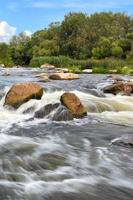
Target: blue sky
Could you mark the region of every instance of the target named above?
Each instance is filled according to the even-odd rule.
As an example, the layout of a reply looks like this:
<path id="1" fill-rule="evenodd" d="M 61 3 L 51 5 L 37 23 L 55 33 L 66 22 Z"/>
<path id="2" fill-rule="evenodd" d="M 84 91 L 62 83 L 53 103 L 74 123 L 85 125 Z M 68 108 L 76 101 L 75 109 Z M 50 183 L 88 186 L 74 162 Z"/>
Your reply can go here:
<path id="1" fill-rule="evenodd" d="M 48 26 L 51 22 L 56 21 L 60 21 L 62 20 L 64 15 L 71 11 L 77 11 L 75 12 L 81 11 L 86 13 L 89 14 L 96 12 L 105 11 L 111 11 L 115 12 L 119 11 L 124 12 L 132 16 L 133 12 L 133 0 L 108 0 L 110 1 L 104 0 L 0 0 L 0 41 L 8 41 L 13 34 L 17 34 L 21 32 L 26 31 L 27 34 L 31 34 L 30 33 Z"/>

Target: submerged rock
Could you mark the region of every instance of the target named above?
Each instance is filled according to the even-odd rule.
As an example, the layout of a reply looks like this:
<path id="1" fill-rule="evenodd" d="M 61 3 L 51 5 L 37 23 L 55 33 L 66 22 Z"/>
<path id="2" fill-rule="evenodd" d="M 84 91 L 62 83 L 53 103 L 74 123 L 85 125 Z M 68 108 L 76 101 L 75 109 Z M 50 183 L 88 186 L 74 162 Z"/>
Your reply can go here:
<path id="1" fill-rule="evenodd" d="M 13 107 L 16 108 L 17 108 L 24 103 L 30 100 L 31 99 L 41 99 L 41 98 L 43 94 L 43 88 L 37 84 L 33 83 L 21 83 L 19 84 L 13 85 L 7 94 L 5 98 L 5 102 L 4 105 L 8 105 Z"/>
<path id="2" fill-rule="evenodd" d="M 8 76 L 12 75 L 8 72 L 6 72 L 1 75 L 3 76 Z"/>
<path id="3" fill-rule="evenodd" d="M 37 118 L 43 118 L 49 114 L 54 110 L 59 107 L 60 103 L 57 103 L 53 104 L 48 104 L 43 107 L 39 110 L 35 112 L 34 117 Z"/>
<path id="4" fill-rule="evenodd" d="M 57 121 L 69 121 L 74 119 L 72 118 L 74 118 L 72 114 L 66 107 L 61 105 L 61 107 L 60 105 L 53 117 L 52 120 Z"/>
<path id="5" fill-rule="evenodd" d="M 120 139 L 116 139 L 113 141 L 112 142 L 113 146 L 114 145 L 120 146 L 133 148 L 133 139 L 121 138 Z"/>
<path id="6" fill-rule="evenodd" d="M 42 73 L 38 74 L 34 77 L 39 78 L 39 81 L 42 82 L 48 82 L 49 81 L 49 77 L 48 73 Z"/>
<path id="7" fill-rule="evenodd" d="M 104 95 L 103 91 L 95 89 L 86 89 L 86 92 L 94 96 L 99 97 L 105 97 L 105 93 Z"/>
<path id="8" fill-rule="evenodd" d="M 82 104 L 79 98 L 73 93 L 65 92 L 67 93 L 65 93 L 62 95 L 60 100 L 61 100 L 62 105 L 63 105 L 68 108 L 71 113 L 72 113 L 73 117 L 77 118 L 81 118 L 87 115 L 87 111 L 86 110 Z"/>
<path id="9" fill-rule="evenodd" d="M 49 76 L 50 79 L 57 80 L 70 80 L 79 79 L 79 76 L 76 74 L 70 73 L 66 73 L 60 72 L 62 73 L 54 73 Z"/>

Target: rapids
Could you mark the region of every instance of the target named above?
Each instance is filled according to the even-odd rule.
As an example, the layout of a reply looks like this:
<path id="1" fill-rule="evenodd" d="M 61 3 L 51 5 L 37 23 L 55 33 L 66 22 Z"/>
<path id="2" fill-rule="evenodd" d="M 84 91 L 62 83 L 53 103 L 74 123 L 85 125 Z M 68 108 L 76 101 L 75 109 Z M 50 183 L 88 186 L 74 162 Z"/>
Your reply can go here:
<path id="1" fill-rule="evenodd" d="M 111 82 L 106 75 L 80 75 L 80 80 L 68 81 L 52 81 L 44 83 L 34 76 L 43 71 L 40 69 L 0 69 L 0 173 L 0 200 L 68 200 L 98 200 L 103 200 L 107 199 L 112 200 L 129 200 L 133 199 L 133 149 L 121 145 L 117 145 L 112 141 L 123 140 L 133 140 L 133 96 L 128 97 L 119 95 L 115 96 L 102 94 L 101 87 Z M 75 93 L 80 99 L 88 111 L 88 115 L 83 119 L 77 119 L 67 122 L 56 122 L 52 121 L 50 116 L 42 119 L 37 119 L 33 118 L 35 112 L 48 103 L 56 103 L 60 101 L 60 96 L 66 91 L 70 91 Z M 12 84 L 26 81 L 38 82 L 46 90 L 41 100 L 31 100 L 21 106 L 16 110 L 3 106 L 5 97 Z M 33 107 L 30 113 L 24 114 L 29 107 Z M 96 96 L 93 95 L 94 90 L 98 95 Z"/>

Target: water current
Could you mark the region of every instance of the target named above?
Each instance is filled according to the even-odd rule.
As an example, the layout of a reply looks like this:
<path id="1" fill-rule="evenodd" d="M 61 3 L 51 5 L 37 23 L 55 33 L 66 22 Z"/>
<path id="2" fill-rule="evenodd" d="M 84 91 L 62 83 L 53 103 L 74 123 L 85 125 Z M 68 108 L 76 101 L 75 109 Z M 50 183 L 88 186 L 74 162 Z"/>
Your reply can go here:
<path id="1" fill-rule="evenodd" d="M 107 200 L 133 200 L 133 149 L 124 144 L 129 140 L 133 140 L 133 96 L 120 96 L 106 95 L 102 93 L 101 88 L 105 85 L 110 84 L 112 80 L 106 75 L 95 75 L 81 74 L 79 80 L 65 81 L 55 81 L 43 82 L 34 76 L 44 71 L 40 69 L 0 69 L 0 200 Z M 56 122 L 46 117 L 42 119 L 33 118 L 34 112 L 43 106 L 49 103 L 58 103 L 61 95 L 66 91 L 70 91 L 75 93 L 80 99 L 88 112 L 86 117 L 82 119 L 76 119 L 69 121 Z M 7 92 L 13 84 L 23 82 L 36 82 L 44 88 L 44 94 L 41 100 L 31 100 L 21 106 L 16 110 L 11 109 L 3 106 L 5 96 Z M 33 112 L 23 114 L 30 106 L 34 107 Z"/>

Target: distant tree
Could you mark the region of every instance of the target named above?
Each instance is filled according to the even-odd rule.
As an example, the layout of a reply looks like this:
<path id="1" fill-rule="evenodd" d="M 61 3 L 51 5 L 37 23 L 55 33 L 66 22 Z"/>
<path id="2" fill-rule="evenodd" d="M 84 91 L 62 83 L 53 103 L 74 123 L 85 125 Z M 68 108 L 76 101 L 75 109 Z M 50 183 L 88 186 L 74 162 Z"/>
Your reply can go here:
<path id="1" fill-rule="evenodd" d="M 10 42 L 10 51 L 11 57 L 15 65 L 27 65 L 29 64 L 32 57 L 31 48 L 30 37 L 28 37 L 25 33 L 21 33 L 17 36 L 13 36 L 13 37 Z"/>
<path id="2" fill-rule="evenodd" d="M 12 65 L 12 60 L 10 54 L 9 45 L 8 45 L 4 43 L 0 43 L 0 64 L 4 64 L 4 65 L 8 66 Z"/>
<path id="3" fill-rule="evenodd" d="M 66 55 L 71 57 L 80 58 L 78 59 L 85 58 L 87 55 L 86 45 L 87 31 L 87 17 L 85 14 L 81 13 L 68 13 L 70 14 L 66 15 L 61 25 L 60 32 L 60 52 L 62 55 Z"/>

